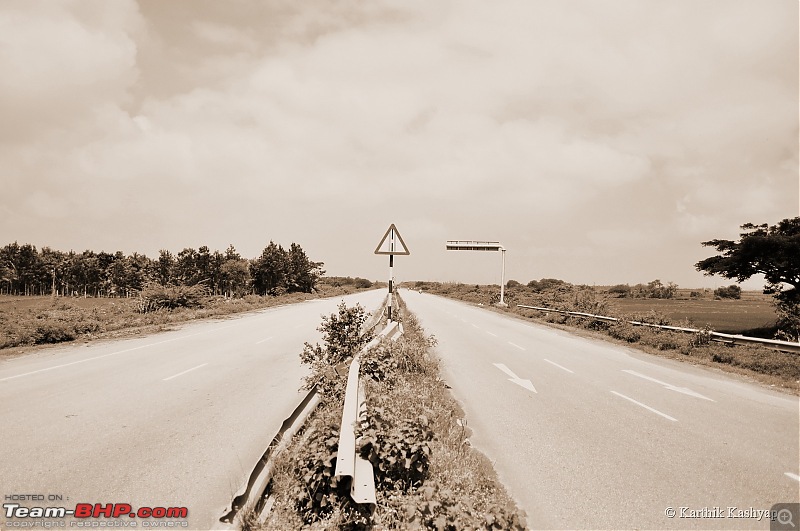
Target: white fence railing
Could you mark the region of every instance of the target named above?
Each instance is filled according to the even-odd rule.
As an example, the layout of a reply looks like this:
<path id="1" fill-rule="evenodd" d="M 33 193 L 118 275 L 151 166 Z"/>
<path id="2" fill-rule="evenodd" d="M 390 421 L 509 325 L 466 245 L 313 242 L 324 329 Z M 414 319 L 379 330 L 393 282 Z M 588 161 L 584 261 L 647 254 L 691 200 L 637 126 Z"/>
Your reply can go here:
<path id="1" fill-rule="evenodd" d="M 765 339 L 739 335 L 721 333 L 710 331 L 708 333 L 711 340 L 728 344 L 743 344 L 760 345 L 775 350 L 796 353 L 800 353 L 800 343 L 796 343 L 785 341 Z M 614 322 L 621 321 L 621 319 L 581 312 L 574 312 L 549 308 L 524 305 L 518 304 L 517 307 L 547 312 L 553 312 L 578 317 Z M 698 333 L 702 330 L 696 329 L 653 324 L 637 321 L 625 321 L 635 326 L 643 326 L 687 333 Z"/>

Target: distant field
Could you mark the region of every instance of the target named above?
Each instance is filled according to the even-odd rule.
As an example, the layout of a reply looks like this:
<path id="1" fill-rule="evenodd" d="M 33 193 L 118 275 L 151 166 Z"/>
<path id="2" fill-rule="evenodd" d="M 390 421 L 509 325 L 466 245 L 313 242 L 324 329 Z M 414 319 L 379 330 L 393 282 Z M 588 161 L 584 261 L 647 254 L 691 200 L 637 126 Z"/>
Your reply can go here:
<path id="1" fill-rule="evenodd" d="M 645 313 L 651 310 L 662 313 L 673 321 L 689 320 L 696 327 L 708 326 L 717 332 L 757 334 L 759 329 L 772 329 L 777 319 L 771 297 L 757 292 L 745 292 L 740 300 L 688 299 L 642 299 L 626 298 L 609 300 L 610 306 L 623 314 L 634 314 Z"/>

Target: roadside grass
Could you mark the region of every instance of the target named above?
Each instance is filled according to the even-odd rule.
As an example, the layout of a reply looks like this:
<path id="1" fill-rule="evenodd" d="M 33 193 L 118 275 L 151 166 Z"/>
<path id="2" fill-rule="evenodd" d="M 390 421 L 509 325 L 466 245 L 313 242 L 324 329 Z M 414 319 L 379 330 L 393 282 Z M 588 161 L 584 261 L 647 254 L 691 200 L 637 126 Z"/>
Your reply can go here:
<path id="1" fill-rule="evenodd" d="M 571 311 L 577 311 L 651 323 L 703 329 L 702 322 L 722 324 L 727 333 L 740 333 L 763 326 L 771 308 L 768 297 L 758 294 L 749 294 L 741 300 L 633 299 L 610 299 L 603 297 L 591 288 L 574 287 L 534 293 L 523 288 L 509 290 L 508 308 L 491 306 L 500 286 L 484 286 L 423 283 L 423 290 L 455 299 L 482 305 L 486 308 L 587 336 L 617 343 L 659 356 L 692 363 L 743 376 L 751 380 L 795 394 L 800 394 L 800 354 L 778 351 L 755 345 L 732 345 L 711 341 L 705 333 L 691 334 L 631 325 L 627 323 L 610 323 L 589 318 L 570 317 L 557 313 L 517 308 L 517 303 Z M 704 330 L 713 330 L 709 325 Z"/>
<path id="2" fill-rule="evenodd" d="M 337 286 L 321 284 L 317 293 L 295 293 L 276 296 L 263 296 L 249 295 L 242 298 L 206 297 L 201 307 L 189 308 L 161 309 L 144 313 L 138 312 L 141 302 L 136 298 L 94 298 L 31 296 L 0 296 L 0 357 L 19 354 L 33 346 L 83 340 L 121 337 L 167 329 L 172 325 L 189 321 L 223 316 L 300 302 L 310 299 L 338 296 L 362 290 L 351 285 Z"/>
<path id="3" fill-rule="evenodd" d="M 408 313 L 400 302 L 401 318 L 406 333 L 395 342 L 384 341 L 362 356 L 361 364 L 367 406 L 356 427 L 357 445 L 360 455 L 371 462 L 375 473 L 377 505 L 373 514 L 353 504 L 349 497 L 349 482 L 334 479 L 342 400 L 324 400 L 286 451 L 277 458 L 275 472 L 268 490 L 274 502 L 265 523 L 246 526 L 258 530 L 309 529 L 525 529 L 525 519 L 498 479 L 490 460 L 469 445 L 470 434 L 463 412 L 439 376 L 439 364 L 432 351 L 436 339 L 426 336 L 414 316 Z"/>

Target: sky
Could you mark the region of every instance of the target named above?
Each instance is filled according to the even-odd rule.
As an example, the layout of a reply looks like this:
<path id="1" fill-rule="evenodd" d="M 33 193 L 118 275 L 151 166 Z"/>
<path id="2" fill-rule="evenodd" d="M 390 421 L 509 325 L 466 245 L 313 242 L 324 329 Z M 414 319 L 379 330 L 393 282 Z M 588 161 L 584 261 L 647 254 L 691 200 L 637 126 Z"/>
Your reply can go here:
<path id="1" fill-rule="evenodd" d="M 395 258 L 395 279 L 500 283 L 501 253 L 445 251 L 446 239 L 496 240 L 507 249 L 505 279 L 559 278 L 575 283 L 604 285 L 659 280 L 687 287 L 717 287 L 731 281 L 698 273 L 692 265 L 715 252 L 700 243 L 715 238 L 737 239 L 742 223 L 771 223 L 800 215 L 798 164 L 798 2 L 794 0 L 695 0 L 311 1 L 5 0 L 0 11 L 0 246 L 14 241 L 57 249 L 156 254 L 203 246 L 223 250 L 232 243 L 244 257 L 257 257 L 271 239 L 285 247 L 296 241 L 331 274 L 387 279 L 388 258 L 372 254 L 390 223 L 394 223 L 412 254 Z M 759 288 L 757 278 L 744 287 Z"/>

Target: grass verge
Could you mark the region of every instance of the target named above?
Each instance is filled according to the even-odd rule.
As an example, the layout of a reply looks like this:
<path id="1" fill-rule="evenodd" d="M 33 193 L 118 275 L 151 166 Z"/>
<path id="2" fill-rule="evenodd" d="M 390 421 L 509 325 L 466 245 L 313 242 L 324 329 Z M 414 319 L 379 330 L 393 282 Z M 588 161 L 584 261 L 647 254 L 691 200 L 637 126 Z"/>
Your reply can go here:
<path id="1" fill-rule="evenodd" d="M 491 304 L 499 287 L 484 286 L 450 285 L 435 283 L 424 283 L 423 290 L 458 300 L 481 305 L 489 309 L 588 336 L 632 347 L 651 354 L 709 367 L 743 376 L 750 380 L 795 394 L 800 394 L 800 354 L 782 352 L 755 345 L 731 345 L 710 341 L 707 333 L 690 334 L 630 325 L 622 322 L 614 323 L 588 318 L 573 317 L 553 312 L 549 313 L 520 308 L 515 305 L 523 304 L 602 315 L 655 324 L 694 327 L 692 323 L 685 321 L 674 321 L 662 312 L 653 309 L 627 314 L 615 310 L 615 306 L 597 295 L 591 288 L 572 287 L 534 293 L 527 298 L 517 294 L 504 309 Z"/>
<path id="2" fill-rule="evenodd" d="M 251 295 L 236 299 L 220 297 L 206 297 L 200 306 L 191 308 L 162 309 L 141 313 L 139 299 L 113 298 L 28 297 L 0 296 L 0 357 L 21 354 L 31 347 L 39 345 L 104 338 L 115 338 L 163 330 L 172 325 L 193 320 L 223 316 L 300 302 L 310 299 L 339 296 L 362 290 L 350 285 L 336 286 L 322 284 L 316 293 L 295 293 L 276 296 L 261 296 Z"/>
<path id="3" fill-rule="evenodd" d="M 525 518 L 498 480 L 492 465 L 486 457 L 469 445 L 470 432 L 461 409 L 440 377 L 438 360 L 430 352 L 436 340 L 426 336 L 413 315 L 405 311 L 401 303 L 401 317 L 406 333 L 396 342 L 384 341 L 361 357 L 362 380 L 365 384 L 367 407 L 356 428 L 357 448 L 361 456 L 371 462 L 375 473 L 377 505 L 373 514 L 351 502 L 348 482 L 334 478 L 343 397 L 337 392 L 326 393 L 321 404 L 286 451 L 277 457 L 275 473 L 268 489 L 274 503 L 266 521 L 260 525 L 249 522 L 246 527 L 262 530 L 307 529 L 525 529 Z"/>

